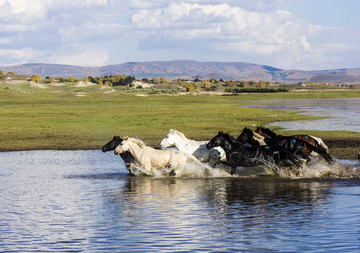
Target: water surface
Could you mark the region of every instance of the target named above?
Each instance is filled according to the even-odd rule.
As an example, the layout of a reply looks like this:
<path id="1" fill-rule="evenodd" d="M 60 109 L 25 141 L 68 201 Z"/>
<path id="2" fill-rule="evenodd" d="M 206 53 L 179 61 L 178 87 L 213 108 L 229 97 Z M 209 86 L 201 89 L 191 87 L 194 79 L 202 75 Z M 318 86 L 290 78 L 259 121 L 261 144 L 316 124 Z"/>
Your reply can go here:
<path id="1" fill-rule="evenodd" d="M 360 179 L 285 179 L 264 177 L 256 178 L 226 177 L 158 177 L 130 177 L 121 159 L 110 152 L 105 154 L 100 151 L 33 151 L 0 153 L 0 191 L 1 195 L 0 216 L 0 252 L 114 252 L 123 251 L 156 252 L 202 251 L 213 252 L 235 251 L 330 252 L 358 252 L 360 248 Z M 360 167 L 359 161 L 346 161 L 354 167 Z"/>
<path id="2" fill-rule="evenodd" d="M 360 132 L 360 98 L 347 98 L 345 99 L 311 99 L 299 100 L 263 101 L 263 105 L 257 105 L 254 107 L 259 107 L 275 109 L 297 110 L 304 111 L 303 114 L 321 117 L 325 117 L 322 119 L 276 122 L 269 124 L 271 126 L 280 126 L 286 130 L 307 130 L 332 131 L 340 130 Z"/>

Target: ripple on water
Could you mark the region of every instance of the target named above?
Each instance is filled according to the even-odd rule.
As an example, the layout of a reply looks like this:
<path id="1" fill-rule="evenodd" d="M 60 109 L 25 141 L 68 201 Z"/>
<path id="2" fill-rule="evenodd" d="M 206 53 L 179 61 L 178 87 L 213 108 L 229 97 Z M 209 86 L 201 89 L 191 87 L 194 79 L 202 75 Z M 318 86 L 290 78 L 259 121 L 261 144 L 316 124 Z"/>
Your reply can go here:
<path id="1" fill-rule="evenodd" d="M 307 130 L 330 131 L 342 130 L 360 132 L 360 98 L 349 98 L 345 99 L 323 99 L 297 100 L 290 100 L 272 101 L 270 102 L 264 101 L 263 104 L 254 106 L 255 107 L 275 109 L 294 110 L 306 111 L 300 114 L 313 115 L 311 116 L 325 117 L 321 119 L 274 122 L 268 125 L 272 126 L 279 126 L 287 130 Z"/>
<path id="2" fill-rule="evenodd" d="M 359 247 L 359 223 L 360 179 L 291 179 L 276 177 L 251 177 L 229 176 L 212 174 L 204 176 L 189 176 L 173 177 L 130 177 L 119 156 L 91 151 L 37 151 L 0 153 L 1 166 L 0 189 L 1 194 L 0 217 L 0 252 L 61 252 L 65 251 L 100 252 L 132 251 L 151 252 L 197 251 L 315 251 L 357 251 Z M 336 161 L 353 168 L 359 166 L 359 161 Z"/>

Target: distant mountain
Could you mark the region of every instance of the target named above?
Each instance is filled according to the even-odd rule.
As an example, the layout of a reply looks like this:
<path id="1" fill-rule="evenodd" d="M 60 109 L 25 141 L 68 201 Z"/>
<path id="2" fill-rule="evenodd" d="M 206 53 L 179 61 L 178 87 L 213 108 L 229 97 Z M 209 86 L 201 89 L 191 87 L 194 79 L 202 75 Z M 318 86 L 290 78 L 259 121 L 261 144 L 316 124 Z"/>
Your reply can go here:
<path id="1" fill-rule="evenodd" d="M 94 77 L 99 76 L 123 74 L 130 75 L 140 78 L 150 78 L 163 76 L 167 78 L 194 78 L 205 79 L 214 78 L 219 79 L 230 80 L 276 81 L 292 83 L 296 82 L 312 82 L 343 83 L 360 83 L 360 68 L 316 71 L 288 70 L 284 70 L 269 66 L 242 62 L 202 62 L 186 60 L 177 60 L 175 61 L 130 62 L 121 64 L 98 67 L 86 67 L 67 65 L 35 63 L 0 67 L 4 73 L 11 71 L 21 75 L 29 75 L 38 74 L 43 77 L 50 76 L 58 77 L 56 76 L 66 77 L 71 76 L 79 78 L 90 76 Z"/>

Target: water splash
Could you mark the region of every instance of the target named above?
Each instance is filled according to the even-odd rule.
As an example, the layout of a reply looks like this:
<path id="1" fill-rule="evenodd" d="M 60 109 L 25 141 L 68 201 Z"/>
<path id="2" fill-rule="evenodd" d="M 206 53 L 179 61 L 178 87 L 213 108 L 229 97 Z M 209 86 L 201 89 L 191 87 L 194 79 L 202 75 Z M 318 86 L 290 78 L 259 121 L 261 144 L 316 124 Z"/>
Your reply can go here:
<path id="1" fill-rule="evenodd" d="M 360 178 L 360 166 L 357 167 L 353 164 L 347 164 L 339 160 L 335 160 L 331 165 L 319 157 L 312 157 L 311 161 L 298 168 L 291 166 L 277 166 L 273 165 L 267 166 L 262 166 L 250 168 L 237 168 L 236 175 L 242 177 L 248 177 L 271 176 L 285 178 L 318 178 L 337 179 L 342 178 L 346 179 L 353 178 Z"/>
<path id="2" fill-rule="evenodd" d="M 182 177 L 199 178 L 214 177 L 212 178 L 221 177 L 242 177 L 246 178 L 251 177 L 265 177 L 263 176 L 286 178 L 296 179 L 297 178 L 318 178 L 337 179 L 342 178 L 346 179 L 353 178 L 360 178 L 360 164 L 338 160 L 336 160 L 331 164 L 328 163 L 321 158 L 317 157 L 312 157 L 311 161 L 299 168 L 291 166 L 277 166 L 274 164 L 269 163 L 263 166 L 251 167 L 238 167 L 234 175 L 230 175 L 230 168 L 224 165 L 219 165 L 215 168 L 210 167 L 207 163 L 196 163 L 188 162 L 183 166 L 174 169 L 166 168 L 161 170 L 153 169 L 151 176 L 137 166 L 133 173 L 138 176 L 143 175 L 158 177 Z"/>

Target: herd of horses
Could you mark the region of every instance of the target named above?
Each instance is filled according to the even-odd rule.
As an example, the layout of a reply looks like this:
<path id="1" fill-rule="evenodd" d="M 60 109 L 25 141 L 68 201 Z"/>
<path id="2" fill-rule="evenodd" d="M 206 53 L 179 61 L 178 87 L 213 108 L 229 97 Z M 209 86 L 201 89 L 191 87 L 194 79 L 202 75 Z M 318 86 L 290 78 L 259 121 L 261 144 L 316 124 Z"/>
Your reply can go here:
<path id="1" fill-rule="evenodd" d="M 287 166 L 293 168 L 300 168 L 309 161 L 311 160 L 311 156 L 320 156 L 330 164 L 332 163 L 333 159 L 328 152 L 328 148 L 320 138 L 309 135 L 298 135 L 286 136 L 277 134 L 272 130 L 268 128 L 259 126 L 254 131 L 249 128 L 245 127 L 237 138 L 221 131 L 209 141 L 197 141 L 186 138 L 184 134 L 172 128 L 160 143 L 160 149 L 156 149 L 146 145 L 143 141 L 134 138 L 128 137 L 121 138 L 116 136 L 101 148 L 103 152 L 114 150 L 115 155 L 120 155 L 128 167 L 130 174 L 134 174 L 134 166 L 149 175 L 155 175 L 153 170 L 166 171 L 171 175 L 175 175 L 178 169 L 188 166 L 189 163 L 200 166 L 205 163 L 212 167 L 215 167 L 220 164 L 230 168 L 230 174 L 234 174 L 237 167 L 276 166 Z"/>

